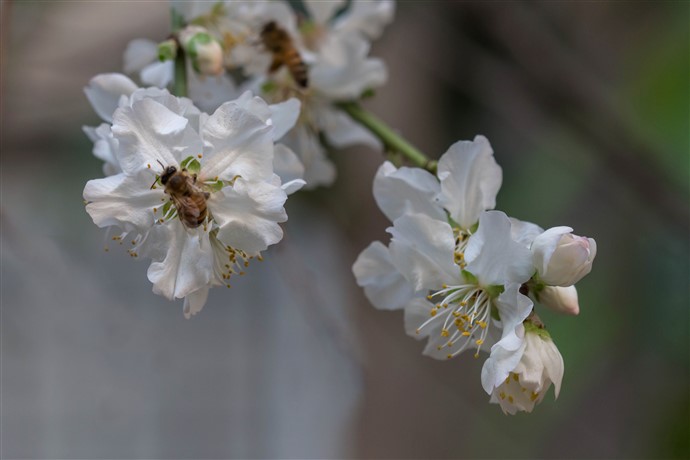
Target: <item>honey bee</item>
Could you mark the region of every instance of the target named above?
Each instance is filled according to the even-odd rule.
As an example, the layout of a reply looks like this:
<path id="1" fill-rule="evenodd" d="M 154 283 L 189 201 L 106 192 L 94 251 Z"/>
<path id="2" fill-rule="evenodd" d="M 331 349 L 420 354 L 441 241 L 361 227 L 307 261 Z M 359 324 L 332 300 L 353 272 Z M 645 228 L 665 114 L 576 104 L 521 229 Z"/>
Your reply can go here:
<path id="1" fill-rule="evenodd" d="M 203 223 L 207 216 L 207 200 L 210 194 L 201 190 L 196 184 L 196 174 L 190 175 L 185 168 L 179 171 L 175 166 L 166 166 L 160 177 L 160 181 L 165 187 L 165 192 L 169 195 L 177 210 L 179 218 L 186 227 L 191 228 L 197 228 Z"/>
<path id="2" fill-rule="evenodd" d="M 269 68 L 270 73 L 277 71 L 281 66 L 285 65 L 293 78 L 301 88 L 306 88 L 308 84 L 307 66 L 302 59 L 287 31 L 282 28 L 273 20 L 264 25 L 260 35 L 263 45 L 273 56 L 273 60 Z"/>

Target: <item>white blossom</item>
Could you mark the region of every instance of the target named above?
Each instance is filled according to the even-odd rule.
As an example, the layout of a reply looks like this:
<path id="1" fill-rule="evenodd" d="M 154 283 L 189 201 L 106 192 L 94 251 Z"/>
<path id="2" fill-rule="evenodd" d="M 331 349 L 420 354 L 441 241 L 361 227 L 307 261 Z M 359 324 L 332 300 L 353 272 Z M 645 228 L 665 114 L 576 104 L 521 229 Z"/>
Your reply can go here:
<path id="1" fill-rule="evenodd" d="M 508 373 L 503 381 L 490 391 L 491 397 L 490 402 L 499 404 L 504 413 L 513 415 L 519 411 L 531 412 L 536 404 L 542 401 L 552 383 L 555 389 L 555 396 L 558 397 L 564 372 L 564 363 L 561 355 L 553 341 L 545 330 L 536 328 L 528 322 L 524 330 L 524 339 L 521 346 L 513 354 L 513 360 L 516 356 L 520 356 L 516 367 Z"/>
<path id="2" fill-rule="evenodd" d="M 389 230 L 392 235 L 390 246 L 391 261 L 416 292 L 428 292 L 425 300 L 414 299 L 404 309 L 409 332 L 413 332 L 409 326 L 415 323 L 414 334 L 420 337 L 430 337 L 424 353 L 439 359 L 452 358 L 468 348 L 482 349 L 483 344 L 496 338 L 498 330 L 514 329 L 529 312 L 531 301 L 517 291 L 517 286 L 529 279 L 532 269 L 529 251 L 510 238 L 510 222 L 504 213 L 489 210 L 481 215 L 477 231 L 466 242 L 459 232 L 448 224 L 420 214 L 405 215 L 397 219 Z M 492 317 L 492 307 L 496 307 L 501 314 L 505 305 L 506 317 L 501 316 L 502 323 Z M 516 291 L 512 297 L 500 293 Z M 516 317 L 513 312 L 521 312 Z"/>
<path id="3" fill-rule="evenodd" d="M 441 360 L 455 356 L 468 347 L 481 349 L 484 342 L 497 340 L 501 335 L 501 328 L 514 329 L 530 311 L 518 307 L 532 302 L 515 289 L 515 294 L 511 299 L 500 293 L 508 286 L 516 286 L 529 279 L 533 271 L 528 244 L 515 242 L 512 235 L 525 232 L 516 230 L 518 221 L 509 219 L 501 212 L 483 212 L 495 205 L 495 197 L 502 179 L 501 169 L 493 159 L 493 152 L 486 138 L 478 135 L 474 141 L 457 142 L 439 159 L 439 178 L 420 168 L 396 168 L 387 161 L 379 169 L 374 180 L 374 197 L 381 210 L 394 224 L 388 231 L 393 235 L 389 249 L 380 243 L 374 243 L 361 254 L 353 268 L 358 283 L 375 307 L 385 309 L 405 308 L 406 331 L 416 337 L 429 337 L 425 353 Z M 515 321 L 496 321 L 491 318 L 491 309 L 498 306 L 499 294 L 503 305 L 512 305 L 520 314 Z M 509 311 L 506 318 L 515 317 Z M 462 227 L 454 218 L 464 222 Z"/>
<path id="4" fill-rule="evenodd" d="M 200 112 L 188 99 L 175 97 L 163 90 L 150 88 L 137 90 L 123 100 L 113 116 L 112 134 L 117 143 L 114 153 L 122 172 L 105 178 L 89 181 L 84 190 L 87 211 L 99 227 L 116 226 L 124 232 L 115 240 L 131 239 L 130 253 L 133 257 L 146 256 L 152 259 L 148 272 L 154 291 L 170 299 L 185 298 L 185 316 L 199 311 L 207 296 L 207 287 L 228 283 L 230 276 L 243 273 L 246 266 L 264 250 L 283 238 L 279 224 L 287 219 L 283 205 L 287 196 L 279 178 L 272 172 L 275 136 L 287 131 L 298 116 L 284 111 L 299 112 L 299 104 L 287 103 L 277 109 L 248 94 L 224 104 L 211 115 Z M 172 167 L 178 172 L 184 171 L 197 193 L 204 194 L 203 202 L 207 209 L 202 223 L 183 219 L 181 205 L 160 181 L 163 173 Z"/>

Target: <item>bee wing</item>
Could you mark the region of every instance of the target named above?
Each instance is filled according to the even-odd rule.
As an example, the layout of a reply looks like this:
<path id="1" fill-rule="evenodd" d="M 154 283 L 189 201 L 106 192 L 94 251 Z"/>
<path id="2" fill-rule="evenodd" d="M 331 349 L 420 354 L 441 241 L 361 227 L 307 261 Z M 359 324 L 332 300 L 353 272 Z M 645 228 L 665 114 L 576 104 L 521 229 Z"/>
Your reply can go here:
<path id="1" fill-rule="evenodd" d="M 200 216 L 201 212 L 200 208 L 197 203 L 192 196 L 181 196 L 173 195 L 172 199 L 175 205 L 182 220 L 196 219 Z"/>

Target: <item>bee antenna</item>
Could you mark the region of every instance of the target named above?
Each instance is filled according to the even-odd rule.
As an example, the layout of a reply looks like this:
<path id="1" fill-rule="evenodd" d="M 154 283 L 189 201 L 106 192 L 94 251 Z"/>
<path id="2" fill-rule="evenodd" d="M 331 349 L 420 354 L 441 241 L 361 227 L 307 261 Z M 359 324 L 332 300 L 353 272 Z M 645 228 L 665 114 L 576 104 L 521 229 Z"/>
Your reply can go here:
<path id="1" fill-rule="evenodd" d="M 165 167 L 161 161 L 157 159 L 156 161 L 160 164 L 163 169 L 164 171 L 165 169 Z"/>

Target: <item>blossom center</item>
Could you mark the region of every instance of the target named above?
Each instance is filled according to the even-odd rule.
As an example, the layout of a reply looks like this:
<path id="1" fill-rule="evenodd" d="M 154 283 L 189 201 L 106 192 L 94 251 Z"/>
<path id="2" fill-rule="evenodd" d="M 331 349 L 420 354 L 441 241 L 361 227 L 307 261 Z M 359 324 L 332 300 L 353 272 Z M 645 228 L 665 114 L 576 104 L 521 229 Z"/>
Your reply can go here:
<path id="1" fill-rule="evenodd" d="M 444 284 L 441 290 L 435 291 L 427 296 L 428 300 L 435 300 L 435 304 L 430 311 L 430 317 L 415 332 L 420 333 L 424 328 L 432 324 L 441 324 L 439 335 L 446 340 L 437 349 L 449 348 L 448 359 L 455 357 L 469 346 L 473 345 L 477 347 L 476 358 L 485 340 L 491 319 L 491 297 L 483 288 L 474 284 L 462 284 L 450 286 Z"/>
<path id="2" fill-rule="evenodd" d="M 514 408 L 531 411 L 535 404 L 539 402 L 543 397 L 545 391 L 535 391 L 523 385 L 520 378 L 520 374 L 511 372 L 502 384 L 495 389 L 494 393 L 497 398 L 499 403 L 503 409 Z"/>
<path id="3" fill-rule="evenodd" d="M 217 238 L 217 230 L 213 230 L 210 236 L 211 243 L 214 249 L 214 257 L 215 273 L 220 277 L 220 281 L 230 288 L 230 280 L 233 275 L 237 275 L 244 276 L 245 270 L 253 259 L 263 261 L 262 256 L 250 256 L 243 251 L 224 244 Z"/>

